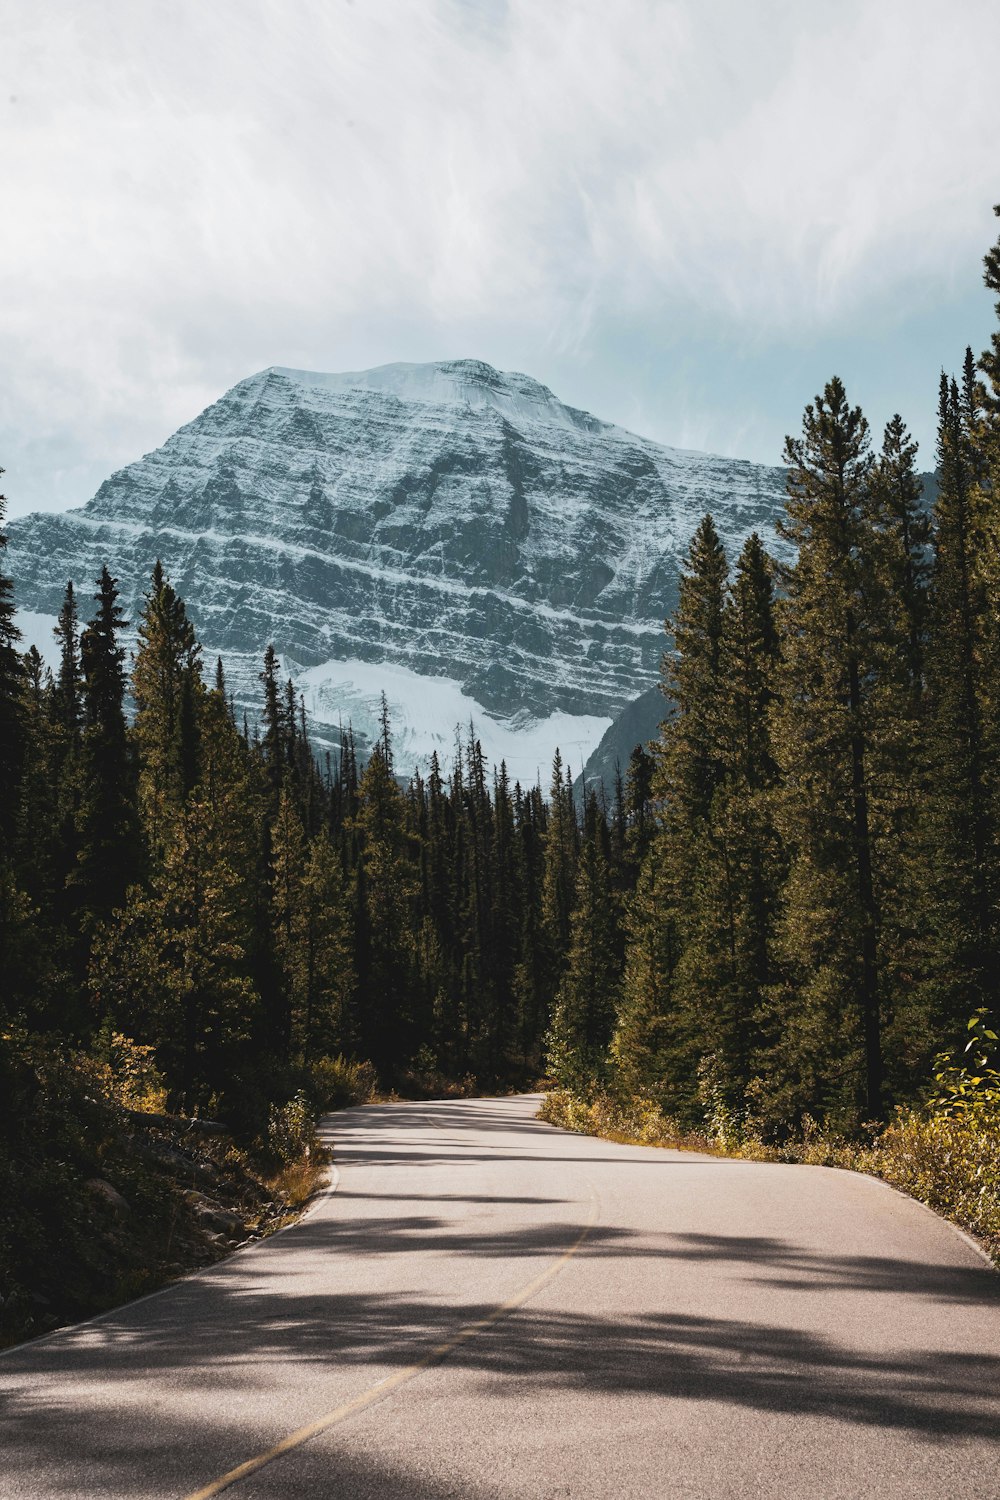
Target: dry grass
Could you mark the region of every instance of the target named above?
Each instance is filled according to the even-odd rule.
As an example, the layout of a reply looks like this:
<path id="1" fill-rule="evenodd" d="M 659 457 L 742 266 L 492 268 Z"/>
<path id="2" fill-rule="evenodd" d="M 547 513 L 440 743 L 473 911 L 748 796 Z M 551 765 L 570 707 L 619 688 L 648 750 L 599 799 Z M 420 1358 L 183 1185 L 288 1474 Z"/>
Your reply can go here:
<path id="1" fill-rule="evenodd" d="M 322 1147 L 313 1147 L 296 1160 L 282 1165 L 277 1172 L 265 1179 L 267 1188 L 277 1198 L 286 1204 L 290 1215 L 301 1212 L 316 1193 L 324 1187 L 329 1179 L 329 1167 L 332 1160 L 331 1154 Z"/>

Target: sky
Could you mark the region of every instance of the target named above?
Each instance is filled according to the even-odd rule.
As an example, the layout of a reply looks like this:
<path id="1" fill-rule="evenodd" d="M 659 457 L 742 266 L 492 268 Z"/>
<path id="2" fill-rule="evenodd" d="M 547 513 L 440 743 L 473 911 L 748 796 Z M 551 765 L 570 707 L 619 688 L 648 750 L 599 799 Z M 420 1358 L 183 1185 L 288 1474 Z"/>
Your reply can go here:
<path id="1" fill-rule="evenodd" d="M 995 316 L 981 281 L 981 257 L 997 233 L 1000 168 L 995 109 L 1000 77 L 1000 4 L 988 0 L 492 0 L 50 0 L 0 0 L 0 457 L 11 515 L 84 503 L 109 473 L 159 444 L 237 381 L 270 364 L 345 371 L 392 361 L 474 357 L 533 375 L 566 401 L 664 442 L 775 463 L 806 402 L 836 372 L 877 429 L 899 409 L 932 467 L 937 374 L 986 344 Z"/>

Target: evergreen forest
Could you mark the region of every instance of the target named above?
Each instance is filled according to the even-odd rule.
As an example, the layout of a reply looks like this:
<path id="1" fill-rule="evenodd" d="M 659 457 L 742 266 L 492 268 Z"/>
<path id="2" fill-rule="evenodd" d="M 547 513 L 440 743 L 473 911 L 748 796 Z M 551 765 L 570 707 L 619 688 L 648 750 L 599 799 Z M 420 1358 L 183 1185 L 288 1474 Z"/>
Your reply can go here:
<path id="1" fill-rule="evenodd" d="M 925 492 L 915 446 L 898 415 L 877 435 L 836 377 L 811 402 L 786 446 L 787 498 L 776 559 L 756 534 L 728 558 L 707 515 L 691 541 L 663 658 L 664 722 L 658 742 L 636 748 L 613 787 L 582 788 L 557 752 L 548 787 L 521 786 L 487 763 L 471 729 L 447 764 L 405 779 L 396 773 L 390 716 L 362 764 L 348 733 L 338 754 L 317 754 L 301 702 L 270 648 L 261 664 L 258 719 L 235 715 L 221 662 L 206 662 L 183 600 L 154 559 L 141 618 L 125 620 L 110 558 L 99 579 L 68 583 L 57 626 L 57 669 L 20 645 L 15 580 L 0 571 L 0 1193 L 13 1205 L 30 1197 L 44 1146 L 70 1176 L 98 1078 L 134 1113 L 150 1098 L 164 1116 L 222 1121 L 242 1145 L 262 1140 L 291 1100 L 316 1113 L 335 1100 L 335 1081 L 364 1069 L 382 1091 L 495 1090 L 553 1082 L 566 1120 L 604 1100 L 691 1137 L 779 1150 L 817 1130 L 842 1142 L 863 1141 L 936 1098 L 949 1119 L 985 1103 L 1000 1114 L 1000 1083 L 989 1062 L 1000 1000 L 1000 324 L 988 350 L 940 377 L 934 493 Z M 26 1211 L 0 1248 L 11 1264 L 43 1223 Z M 1000 239 L 986 257 L 986 285 L 1000 298 Z"/>

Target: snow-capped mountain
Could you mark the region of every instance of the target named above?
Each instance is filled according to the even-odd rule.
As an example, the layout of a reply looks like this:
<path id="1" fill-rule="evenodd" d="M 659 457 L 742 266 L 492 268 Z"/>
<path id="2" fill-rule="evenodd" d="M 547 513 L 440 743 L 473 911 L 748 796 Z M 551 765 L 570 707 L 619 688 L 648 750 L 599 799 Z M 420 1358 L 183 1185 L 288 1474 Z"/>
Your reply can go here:
<path id="1" fill-rule="evenodd" d="M 260 654 L 272 640 L 298 683 L 320 734 L 350 720 L 364 734 L 384 689 L 394 710 L 401 760 L 451 748 L 455 725 L 474 719 L 486 750 L 525 778 L 546 767 L 557 742 L 578 769 L 616 716 L 655 681 L 664 644 L 663 619 L 674 607 L 680 558 L 701 515 L 711 509 L 725 541 L 735 550 L 752 528 L 769 534 L 783 495 L 782 470 L 658 445 L 563 404 L 539 382 L 471 359 L 331 375 L 272 367 L 241 382 L 154 452 L 112 475 L 81 510 L 33 515 L 11 523 L 9 559 L 20 604 L 37 630 L 55 615 L 68 577 L 83 597 L 105 561 L 116 576 L 135 620 L 152 563 L 159 556 L 189 608 L 207 653 L 222 653 L 239 702 L 256 705 Z"/>

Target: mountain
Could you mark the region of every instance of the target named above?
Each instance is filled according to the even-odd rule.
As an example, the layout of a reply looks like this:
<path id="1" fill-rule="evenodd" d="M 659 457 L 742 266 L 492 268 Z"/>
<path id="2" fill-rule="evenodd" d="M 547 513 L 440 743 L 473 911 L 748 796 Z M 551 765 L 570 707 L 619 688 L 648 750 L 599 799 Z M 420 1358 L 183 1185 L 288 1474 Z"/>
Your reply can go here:
<path id="1" fill-rule="evenodd" d="M 9 561 L 27 624 L 44 636 L 70 576 L 82 595 L 105 561 L 119 579 L 132 620 L 137 616 L 152 563 L 159 556 L 184 599 L 208 654 L 222 653 L 238 703 L 256 706 L 261 653 L 272 640 L 302 690 L 320 738 L 336 739 L 341 721 L 370 733 L 383 687 L 394 711 L 401 762 L 452 747 L 455 725 L 474 719 L 488 755 L 505 755 L 515 775 L 545 778 L 555 744 L 578 770 L 614 719 L 657 680 L 665 615 L 675 607 L 679 562 L 701 514 L 710 509 L 727 544 L 736 549 L 752 528 L 769 534 L 784 491 L 783 470 L 661 446 L 564 404 L 536 380 L 470 359 L 331 375 L 273 367 L 243 380 L 158 449 L 112 475 L 81 510 L 32 515 L 11 523 Z"/>
<path id="2" fill-rule="evenodd" d="M 609 795 L 614 785 L 617 772 L 625 777 L 632 751 L 637 744 L 645 744 L 658 737 L 660 726 L 667 716 L 668 705 L 658 684 L 647 689 L 625 707 L 612 722 L 588 757 L 577 780 L 577 786 L 581 793 L 588 784 L 602 782 Z"/>

